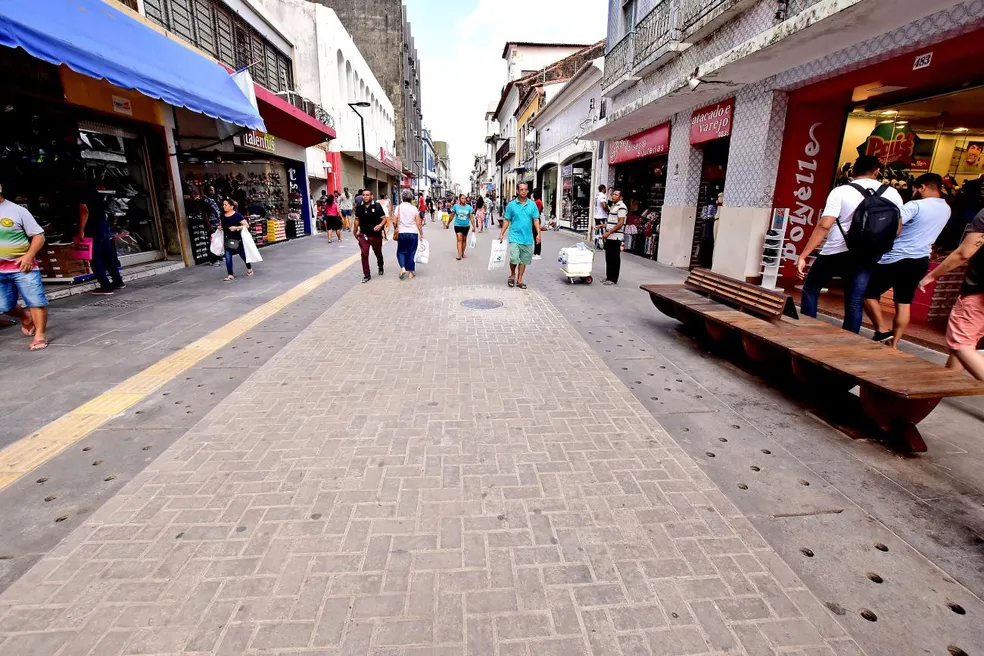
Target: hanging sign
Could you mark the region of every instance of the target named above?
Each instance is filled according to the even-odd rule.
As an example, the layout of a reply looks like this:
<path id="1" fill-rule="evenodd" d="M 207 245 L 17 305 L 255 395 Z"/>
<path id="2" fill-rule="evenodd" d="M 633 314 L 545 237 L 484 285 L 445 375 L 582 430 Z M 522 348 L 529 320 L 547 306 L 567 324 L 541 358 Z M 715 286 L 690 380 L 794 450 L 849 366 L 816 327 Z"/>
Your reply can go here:
<path id="1" fill-rule="evenodd" d="M 856 148 L 859 155 L 871 155 L 877 157 L 885 167 L 893 168 L 906 168 L 913 162 L 913 158 L 919 139 L 915 132 L 910 129 L 908 124 L 900 125 L 893 122 L 877 124 L 867 139 Z"/>
<path id="2" fill-rule="evenodd" d="M 611 166 L 616 164 L 668 153 L 670 138 L 670 123 L 666 122 L 630 137 L 609 142 L 608 161 Z"/>
<path id="3" fill-rule="evenodd" d="M 258 130 L 253 129 L 243 132 L 240 138 L 240 143 L 242 147 L 257 151 L 271 154 L 275 152 L 276 148 L 275 140 L 274 136 Z"/>
<path id="4" fill-rule="evenodd" d="M 690 134 L 690 143 L 694 145 L 708 142 L 730 136 L 733 122 L 734 98 L 730 98 L 710 106 L 694 111 L 692 115 Z"/>

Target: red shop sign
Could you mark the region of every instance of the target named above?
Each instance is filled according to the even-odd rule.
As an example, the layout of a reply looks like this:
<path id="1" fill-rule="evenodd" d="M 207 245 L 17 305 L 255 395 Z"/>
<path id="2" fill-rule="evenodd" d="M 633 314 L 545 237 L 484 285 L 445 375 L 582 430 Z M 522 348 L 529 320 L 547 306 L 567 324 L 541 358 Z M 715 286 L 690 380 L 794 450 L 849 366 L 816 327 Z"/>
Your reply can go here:
<path id="1" fill-rule="evenodd" d="M 670 138 L 670 123 L 666 122 L 630 137 L 609 142 L 608 164 L 612 165 L 668 153 Z"/>
<path id="2" fill-rule="evenodd" d="M 723 138 L 730 136 L 733 122 L 734 104 L 734 97 L 710 106 L 694 111 L 692 115 L 690 134 L 690 144 L 699 144 Z"/>
<path id="3" fill-rule="evenodd" d="M 782 254 L 781 276 L 785 278 L 796 277 L 795 265 L 819 219 L 832 185 L 848 108 L 837 102 L 790 106 L 785 126 L 773 204 L 774 208 L 788 208 L 789 214 Z"/>

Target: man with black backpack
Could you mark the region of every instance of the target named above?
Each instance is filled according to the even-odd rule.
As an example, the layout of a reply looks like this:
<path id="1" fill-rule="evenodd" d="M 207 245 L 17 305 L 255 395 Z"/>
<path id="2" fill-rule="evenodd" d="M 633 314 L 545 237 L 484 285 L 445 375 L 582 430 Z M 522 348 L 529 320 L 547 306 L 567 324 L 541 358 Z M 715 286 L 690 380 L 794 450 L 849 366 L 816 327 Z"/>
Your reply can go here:
<path id="1" fill-rule="evenodd" d="M 875 156 L 861 155 L 853 166 L 854 179 L 851 183 L 834 188 L 829 194 L 820 219 L 797 262 L 797 270 L 801 279 L 805 278 L 802 294 L 801 311 L 805 316 L 816 317 L 819 295 L 833 277 L 840 277 L 845 285 L 844 293 L 845 315 L 842 327 L 850 332 L 859 333 L 863 318 L 863 305 L 864 295 L 873 269 L 881 257 L 890 251 L 901 226 L 902 198 L 893 187 L 879 182 L 881 163 Z M 826 238 L 822 248 L 806 276 L 807 258 Z"/>

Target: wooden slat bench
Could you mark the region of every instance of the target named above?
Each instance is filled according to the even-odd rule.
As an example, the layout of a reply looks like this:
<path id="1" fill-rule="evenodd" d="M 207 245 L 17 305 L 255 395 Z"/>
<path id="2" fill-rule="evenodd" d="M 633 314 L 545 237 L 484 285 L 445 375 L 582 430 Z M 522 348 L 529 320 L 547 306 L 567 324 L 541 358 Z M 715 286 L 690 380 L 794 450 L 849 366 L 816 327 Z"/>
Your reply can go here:
<path id="1" fill-rule="evenodd" d="M 844 393 L 859 385 L 861 410 L 881 428 L 911 451 L 924 452 L 927 448 L 916 426 L 946 397 L 984 395 L 984 383 L 898 350 L 892 349 L 819 320 L 797 315 L 791 298 L 782 293 L 770 291 L 702 269 L 695 269 L 682 285 L 643 285 L 642 289 L 650 294 L 652 302 L 661 312 L 705 333 L 716 343 L 731 342 L 739 346 L 752 361 L 789 369 L 800 382 L 822 388 L 826 396 L 837 391 Z"/>

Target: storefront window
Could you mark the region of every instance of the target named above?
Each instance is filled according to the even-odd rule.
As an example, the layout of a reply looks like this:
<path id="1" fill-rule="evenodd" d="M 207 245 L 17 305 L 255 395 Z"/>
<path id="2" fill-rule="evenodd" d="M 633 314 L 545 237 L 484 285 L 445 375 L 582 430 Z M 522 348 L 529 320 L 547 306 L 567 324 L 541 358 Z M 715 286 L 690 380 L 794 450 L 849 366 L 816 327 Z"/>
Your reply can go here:
<path id="1" fill-rule="evenodd" d="M 859 106 L 848 116 L 841 148 L 835 185 L 846 184 L 851 180 L 850 166 L 860 154 L 877 156 L 883 163 L 882 181 L 897 189 L 905 202 L 911 200 L 913 181 L 921 174 L 931 172 L 940 175 L 944 182 L 942 193 L 951 209 L 951 219 L 935 242 L 930 267 L 934 267 L 959 244 L 969 222 L 984 206 L 984 113 L 981 109 L 984 98 L 984 88 L 975 88 L 896 104 Z M 913 320 L 943 321 L 950 313 L 963 272 L 959 270 L 943 278 L 931 297 L 920 292 L 912 305 Z"/>
<path id="2" fill-rule="evenodd" d="M 141 134 L 111 125 L 81 120 L 69 107 L 41 107 L 37 101 L 13 96 L 5 100 L 4 112 L 0 112 L 0 173 L 7 196 L 30 210 L 45 230 L 46 246 L 38 258 L 45 279 L 72 281 L 87 276 L 89 272 L 86 263 L 70 258 L 71 242 L 79 234 L 80 202 L 95 206 L 93 198 L 100 199 L 123 265 L 163 256 L 161 234 L 153 186 L 149 180 L 145 138 Z"/>
<path id="3" fill-rule="evenodd" d="M 591 157 L 588 155 L 580 160 L 564 165 L 562 172 L 562 208 L 561 219 L 566 222 L 575 232 L 587 232 L 589 225 L 591 170 Z"/>
<path id="4" fill-rule="evenodd" d="M 655 259 L 658 252 L 661 213 L 665 195 L 666 171 L 666 156 L 632 161 L 617 165 L 615 169 L 616 188 L 621 189 L 629 211 L 625 231 L 625 247 L 627 251 Z"/>

